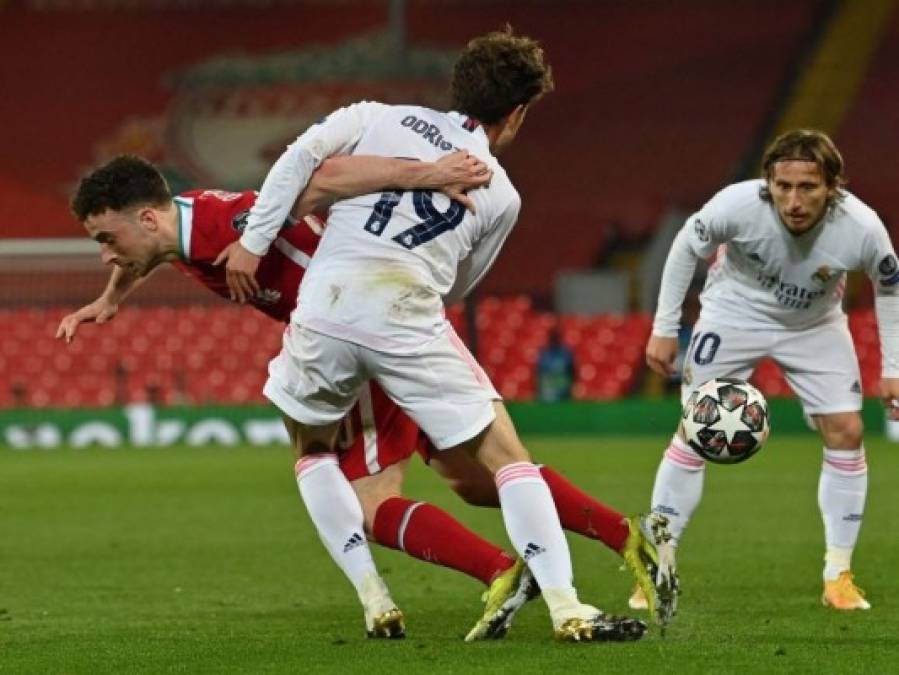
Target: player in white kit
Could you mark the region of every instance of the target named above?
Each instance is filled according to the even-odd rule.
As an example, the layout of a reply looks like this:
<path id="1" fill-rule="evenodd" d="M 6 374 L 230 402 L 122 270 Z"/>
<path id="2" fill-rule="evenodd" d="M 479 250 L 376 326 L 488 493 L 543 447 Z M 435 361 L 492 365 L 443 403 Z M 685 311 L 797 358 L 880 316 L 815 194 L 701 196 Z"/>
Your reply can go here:
<path id="1" fill-rule="evenodd" d="M 486 274 L 518 216 L 520 197 L 494 156 L 512 143 L 530 105 L 552 88 L 551 72 L 537 43 L 506 30 L 472 40 L 456 63 L 451 87 L 455 112 L 445 113 L 419 107 L 363 102 L 339 110 L 298 138 L 274 165 L 261 190 L 238 249 L 228 262 L 231 284 L 239 296 L 250 288 L 256 257 L 265 253 L 288 209 L 320 161 L 338 153 L 369 154 L 429 160 L 461 148 L 483 159 L 494 173 L 490 185 L 470 193 L 476 212 L 430 191 L 391 191 L 337 202 L 331 210 L 325 235 L 302 283 L 298 303 L 285 337 L 281 354 L 272 361 L 264 393 L 288 416 L 299 457 L 298 481 L 304 501 L 334 559 L 355 585 L 369 617 L 396 611 L 363 542 L 347 542 L 347 533 L 361 530 L 361 511 L 332 451 L 337 424 L 355 400 L 361 384 L 372 378 L 409 414 L 441 453 L 471 453 L 495 475 L 504 520 L 513 546 L 535 575 L 550 610 L 555 635 L 562 640 L 629 640 L 641 637 L 646 625 L 634 619 L 609 616 L 577 599 L 568 549 L 548 487 L 522 445 L 494 387 L 446 320 L 443 305 L 463 297 Z M 665 589 L 673 588 L 672 571 L 663 563 L 658 577 Z M 663 593 L 670 611 L 673 592 Z M 357 557 L 346 557 L 347 545 Z"/>
<path id="2" fill-rule="evenodd" d="M 777 362 L 825 441 L 818 499 L 824 523 L 826 546 L 822 603 L 843 610 L 866 609 L 870 606 L 853 580 L 850 561 L 862 520 L 867 487 L 867 475 L 861 415 L 862 397 L 859 366 L 841 302 L 847 270 L 863 270 L 874 283 L 876 312 L 882 348 L 882 396 L 895 420 L 899 383 L 899 266 L 887 231 L 875 212 L 843 188 L 843 160 L 831 140 L 820 131 L 796 130 L 780 136 L 767 149 L 763 159 L 764 178 L 726 186 L 688 220 L 674 241 L 665 266 L 652 335 L 645 351 L 648 364 L 659 373 L 672 374 L 681 310 L 697 261 L 719 254 L 710 268 L 700 300 L 702 307 L 683 366 L 682 400 L 697 385 L 717 377 L 749 378 L 759 360 L 768 356 Z M 669 517 L 674 542 L 678 541 L 701 497 L 705 463 L 676 433 L 660 462 L 652 496 L 652 509 Z M 641 606 L 640 592 L 635 592 L 630 606 Z"/>

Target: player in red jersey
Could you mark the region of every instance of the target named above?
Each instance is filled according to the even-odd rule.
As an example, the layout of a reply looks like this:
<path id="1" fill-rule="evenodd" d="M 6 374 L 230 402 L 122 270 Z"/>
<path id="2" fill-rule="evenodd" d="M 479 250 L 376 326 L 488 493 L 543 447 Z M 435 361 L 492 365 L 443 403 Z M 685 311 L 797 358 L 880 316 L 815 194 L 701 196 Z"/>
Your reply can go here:
<path id="1" fill-rule="evenodd" d="M 111 320 L 127 295 L 158 265 L 168 260 L 223 297 L 228 297 L 222 251 L 238 238 L 245 217 L 256 196 L 253 192 L 234 193 L 211 190 L 188 192 L 172 199 L 156 169 L 137 157 L 115 159 L 84 180 L 72 208 L 102 248 L 103 261 L 116 265 L 102 297 L 63 319 L 56 335 L 71 342 L 81 322 Z M 495 637 L 506 631 L 516 610 L 523 602 L 529 579 L 505 552 L 469 531 L 443 511 L 427 503 L 402 498 L 404 471 L 416 447 L 421 447 L 418 428 L 374 384 L 362 394 L 347 426 L 357 432 L 340 458 L 340 468 L 352 483 L 364 510 L 366 530 L 375 541 L 418 558 L 451 567 L 480 580 L 490 587 L 488 603 L 495 605 L 494 621 L 480 622 L 472 632 L 472 638 Z M 581 492 L 548 467 L 541 467 L 566 528 L 601 541 L 622 554 L 645 586 L 645 565 L 654 556 L 635 521 L 631 521 Z M 275 244 L 262 261 L 257 276 L 258 287 L 250 302 L 278 321 L 287 322 L 305 266 L 315 249 L 323 225 L 313 215 L 287 222 Z M 296 217 L 337 196 L 392 186 L 440 185 L 428 165 L 371 158 L 334 158 L 323 166 L 292 210 Z M 466 501 L 477 505 L 498 506 L 493 477 L 459 458 L 451 465 L 439 455 L 430 463 Z M 161 192 L 153 198 L 124 203 L 121 196 L 90 196 L 101 187 L 121 194 L 104 184 L 122 183 L 114 174 L 134 172 L 151 182 L 157 177 Z M 468 186 L 483 180 L 476 165 L 470 163 L 446 172 L 445 181 L 468 170 Z M 128 228 L 125 221 L 147 219 L 142 228 Z M 338 554 L 328 547 L 339 566 L 347 571 Z M 407 172 L 394 178 L 395 171 Z"/>

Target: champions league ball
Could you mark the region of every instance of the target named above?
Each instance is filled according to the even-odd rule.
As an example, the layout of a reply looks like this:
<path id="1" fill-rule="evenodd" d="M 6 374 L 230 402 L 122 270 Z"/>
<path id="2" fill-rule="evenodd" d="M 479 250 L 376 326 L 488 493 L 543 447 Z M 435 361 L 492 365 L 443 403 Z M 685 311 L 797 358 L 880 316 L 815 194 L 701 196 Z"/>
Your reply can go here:
<path id="1" fill-rule="evenodd" d="M 720 378 L 703 383 L 691 393 L 683 409 L 681 423 L 685 440 L 697 453 L 710 462 L 725 464 L 732 464 L 744 461 L 759 451 L 767 438 L 769 431 L 769 415 L 767 402 L 762 394 L 752 385 L 742 380 L 726 378 Z"/>

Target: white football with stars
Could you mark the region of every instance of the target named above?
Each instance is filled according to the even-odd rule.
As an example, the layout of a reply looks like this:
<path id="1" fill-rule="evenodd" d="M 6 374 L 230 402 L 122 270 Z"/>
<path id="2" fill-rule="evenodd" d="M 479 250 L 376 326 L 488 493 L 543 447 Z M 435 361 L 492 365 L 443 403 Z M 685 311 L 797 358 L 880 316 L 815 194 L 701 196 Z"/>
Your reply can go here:
<path id="1" fill-rule="evenodd" d="M 725 464 L 739 463 L 754 455 L 761 449 L 769 434 L 770 426 L 768 406 L 765 398 L 754 386 L 743 380 L 727 378 L 720 378 L 704 383 L 691 392 L 683 408 L 681 424 L 685 441 L 700 455 L 708 461 Z"/>

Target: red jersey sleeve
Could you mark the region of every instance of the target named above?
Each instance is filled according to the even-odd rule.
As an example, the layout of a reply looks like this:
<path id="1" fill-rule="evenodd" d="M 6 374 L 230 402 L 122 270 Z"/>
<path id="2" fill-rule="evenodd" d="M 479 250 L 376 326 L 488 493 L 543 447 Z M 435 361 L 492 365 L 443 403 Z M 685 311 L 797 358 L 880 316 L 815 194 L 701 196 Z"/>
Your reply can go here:
<path id="1" fill-rule="evenodd" d="M 229 298 L 224 265 L 216 266 L 212 264 L 221 251 L 239 238 L 256 197 L 255 192 L 227 192 L 216 190 L 184 192 L 175 199 L 179 214 L 179 235 L 181 242 L 181 259 L 173 264 L 223 298 Z M 309 217 L 297 222 L 287 222 L 273 245 L 261 261 L 257 274 L 261 292 L 251 301 L 254 306 L 276 320 L 287 322 L 296 302 L 300 281 L 319 241 L 323 225 L 316 217 Z"/>

